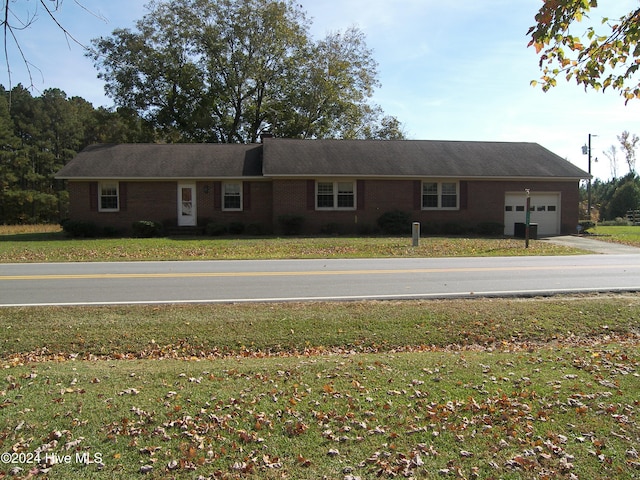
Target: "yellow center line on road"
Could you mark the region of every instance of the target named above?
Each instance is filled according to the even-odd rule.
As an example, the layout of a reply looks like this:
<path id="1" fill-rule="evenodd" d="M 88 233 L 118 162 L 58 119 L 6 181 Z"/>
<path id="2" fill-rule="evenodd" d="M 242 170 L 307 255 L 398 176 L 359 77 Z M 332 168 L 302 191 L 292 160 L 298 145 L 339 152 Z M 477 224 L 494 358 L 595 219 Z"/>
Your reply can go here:
<path id="1" fill-rule="evenodd" d="M 524 266 L 502 267 L 474 267 L 440 268 L 394 269 L 328 270 L 304 271 L 268 271 L 246 272 L 180 272 L 158 273 L 107 273 L 85 274 L 44 274 L 22 275 L 0 275 L 0 281 L 41 280 L 63 280 L 110 279 L 151 279 L 192 278 L 237 277 L 265 277 L 288 276 L 322 276 L 355 275 L 417 274 L 475 272 L 487 272 L 510 271 L 516 272 L 527 271 L 580 270 L 585 269 L 623 269 L 640 268 L 640 265 L 613 265 L 583 266 L 577 265 L 571 266 L 561 265 L 559 266 Z"/>

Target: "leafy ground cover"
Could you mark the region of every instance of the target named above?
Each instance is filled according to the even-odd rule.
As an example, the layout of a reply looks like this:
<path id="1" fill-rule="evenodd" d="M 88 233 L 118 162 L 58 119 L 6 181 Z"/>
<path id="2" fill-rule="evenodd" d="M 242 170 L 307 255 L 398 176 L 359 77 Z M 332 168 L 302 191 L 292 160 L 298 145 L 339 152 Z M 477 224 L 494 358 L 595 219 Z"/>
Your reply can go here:
<path id="1" fill-rule="evenodd" d="M 640 330 L 638 322 L 640 304 L 637 296 L 612 297 L 597 296 L 576 300 L 559 298 L 534 300 L 502 300 L 498 299 L 413 301 L 276 303 L 259 304 L 73 307 L 0 308 L 1 330 L 0 343 L 2 356 L 34 354 L 46 359 L 46 355 L 73 354 L 82 358 L 186 358 L 214 358 L 251 352 L 251 356 L 328 350 L 336 348 L 362 353 L 399 350 L 404 347 L 466 345 L 490 346 L 522 340 L 531 343 L 564 339 L 597 337 L 603 334 L 622 334 Z"/>
<path id="2" fill-rule="evenodd" d="M 182 237 L 140 239 L 136 238 L 76 239 L 66 238 L 57 226 L 45 226 L 39 231 L 37 226 L 27 227 L 6 227 L 0 227 L 0 263 L 26 262 L 111 261 L 211 260 L 226 259 L 329 258 L 431 257 L 464 256 L 562 255 L 584 253 L 578 250 L 562 247 L 545 242 L 532 240 L 529 248 L 525 249 L 523 240 L 508 238 L 480 238 L 428 237 L 422 238 L 419 247 L 413 247 L 411 237 L 330 237 L 240 238 Z"/>
<path id="3" fill-rule="evenodd" d="M 488 299 L 421 302 L 386 302 L 193 306 L 1 309 L 0 314 L 3 377 L 0 381 L 0 477 L 101 478 L 441 478 L 636 478 L 640 472 L 639 452 L 640 295 L 517 300 Z"/>

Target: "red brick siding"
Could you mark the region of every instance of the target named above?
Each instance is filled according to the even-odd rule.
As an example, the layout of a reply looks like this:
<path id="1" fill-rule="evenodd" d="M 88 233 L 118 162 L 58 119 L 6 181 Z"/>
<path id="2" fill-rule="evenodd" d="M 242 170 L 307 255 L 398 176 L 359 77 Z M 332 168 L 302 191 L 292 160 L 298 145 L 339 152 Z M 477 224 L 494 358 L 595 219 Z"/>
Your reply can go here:
<path id="1" fill-rule="evenodd" d="M 288 214 L 306 214 L 308 209 L 307 206 L 307 180 L 274 180 L 272 189 L 273 197 L 273 214 L 276 219 L 278 215 Z"/>
<path id="2" fill-rule="evenodd" d="M 98 212 L 97 207 L 97 182 L 81 182 L 69 181 L 68 186 L 70 197 L 70 219 L 92 222 L 101 227 L 112 227 L 120 230 L 129 231 L 133 222 L 141 220 L 150 220 L 162 223 L 175 223 L 177 215 L 177 184 L 173 182 L 126 182 L 126 198 L 121 195 L 121 210 L 117 212 Z M 120 182 L 122 191 L 125 182 Z M 125 200 L 126 205 L 122 204 Z"/>
<path id="3" fill-rule="evenodd" d="M 299 180 L 273 180 L 273 215 L 276 228 L 278 216 L 285 214 L 301 215 L 305 217 L 304 231 L 310 234 L 318 233 L 329 224 L 338 224 L 344 232 L 372 231 L 376 227 L 379 216 L 390 210 L 399 210 L 409 212 L 412 220 L 425 224 L 455 223 L 468 227 L 472 227 L 482 222 L 504 223 L 504 193 L 522 191 L 528 188 L 533 192 L 561 192 L 561 225 L 562 233 L 570 233 L 574 231 L 578 221 L 578 182 L 532 182 L 470 181 L 461 182 L 460 200 L 461 208 L 457 210 L 421 210 L 421 197 L 416 192 L 416 184 L 421 189 L 421 180 L 360 180 L 358 184 L 361 190 L 364 185 L 364 192 L 358 191 L 358 209 L 342 211 L 315 211 L 307 208 L 307 189 L 315 185 L 315 181 Z"/>
<path id="4" fill-rule="evenodd" d="M 197 183 L 198 224 L 204 226 L 211 221 L 225 224 L 236 222 L 246 225 L 253 224 L 260 225 L 265 232 L 271 232 L 272 214 L 271 194 L 272 186 L 270 181 L 251 181 L 243 182 L 243 211 L 226 211 L 222 209 L 222 182 L 204 181 Z"/>
<path id="5" fill-rule="evenodd" d="M 89 221 L 101 227 L 111 227 L 128 232 L 133 222 L 141 220 L 150 220 L 159 222 L 168 227 L 177 227 L 177 182 L 120 182 L 122 192 L 126 190 L 126 198 L 121 193 L 121 208 L 119 212 L 98 212 L 97 207 L 97 182 L 77 182 L 69 181 L 68 186 L 70 197 L 70 218 L 74 220 Z M 245 224 L 254 223 L 259 224 L 269 232 L 272 218 L 270 199 L 271 195 L 271 184 L 267 182 L 249 182 L 244 194 L 249 196 L 248 211 L 222 211 L 220 200 L 215 197 L 220 194 L 220 188 L 214 189 L 214 182 L 196 182 L 196 193 L 198 225 L 205 226 L 210 221 L 218 221 L 222 223 L 240 222 Z"/>
<path id="6" fill-rule="evenodd" d="M 316 211 L 310 197 L 315 195 L 315 179 L 277 179 L 272 181 L 249 181 L 243 195 L 249 195 L 247 209 L 238 212 L 222 210 L 220 182 L 202 181 L 196 183 L 197 193 L 198 224 L 204 226 L 209 220 L 224 223 L 237 222 L 262 225 L 264 231 L 278 231 L 278 217 L 285 214 L 305 216 L 304 231 L 309 234 L 317 234 L 329 224 L 338 224 L 345 233 L 372 231 L 376 226 L 378 217 L 385 212 L 396 209 L 409 212 L 413 221 L 424 223 L 456 223 L 467 226 L 474 226 L 481 222 L 504 223 L 504 192 L 518 192 L 529 188 L 533 192 L 561 192 L 561 233 L 573 233 L 578 221 L 578 182 L 534 182 L 466 181 L 466 194 L 458 211 L 421 210 L 417 196 L 421 180 L 357 180 L 357 209 L 341 211 Z M 108 226 L 128 231 L 136 220 L 155 220 L 169 226 L 177 226 L 177 182 L 126 182 L 126 207 L 119 212 L 99 212 L 91 208 L 92 203 L 96 205 L 90 182 L 69 181 L 68 186 L 70 197 L 70 219 L 91 221 L 103 227 Z"/>

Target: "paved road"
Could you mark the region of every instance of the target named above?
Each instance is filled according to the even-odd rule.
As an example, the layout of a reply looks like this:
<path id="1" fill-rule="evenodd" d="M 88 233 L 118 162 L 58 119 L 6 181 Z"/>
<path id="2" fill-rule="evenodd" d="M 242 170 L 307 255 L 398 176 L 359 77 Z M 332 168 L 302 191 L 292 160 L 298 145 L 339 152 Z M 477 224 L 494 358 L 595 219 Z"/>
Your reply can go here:
<path id="1" fill-rule="evenodd" d="M 288 301 L 432 298 L 552 294 L 561 292 L 640 291 L 640 255 L 636 254 L 541 257 L 315 260 L 165 262 L 27 264 L 0 264 L 0 306 L 19 305 L 63 305 L 244 302 L 255 301 Z"/>

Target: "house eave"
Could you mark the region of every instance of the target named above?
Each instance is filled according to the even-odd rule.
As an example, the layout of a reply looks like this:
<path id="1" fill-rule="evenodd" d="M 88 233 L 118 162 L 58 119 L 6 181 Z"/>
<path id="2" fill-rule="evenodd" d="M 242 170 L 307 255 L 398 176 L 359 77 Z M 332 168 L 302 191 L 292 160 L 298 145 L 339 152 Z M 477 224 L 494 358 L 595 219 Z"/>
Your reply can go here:
<path id="1" fill-rule="evenodd" d="M 199 181 L 203 182 L 210 181 L 266 181 L 270 180 L 262 176 L 231 176 L 223 177 L 219 176 L 215 177 L 200 177 L 202 176 L 194 177 L 183 176 L 177 177 L 140 177 L 118 176 L 103 176 L 99 177 L 93 176 L 75 176 L 71 177 L 63 176 L 56 176 L 55 179 L 59 180 L 78 181 L 82 182 L 87 181 L 122 181 L 157 182 L 194 181 Z"/>
<path id="2" fill-rule="evenodd" d="M 333 174 L 319 173 L 317 174 L 279 175 L 265 175 L 264 178 L 281 180 L 292 179 L 305 179 L 338 178 L 353 179 L 355 178 L 365 180 L 369 179 L 376 180 L 412 180 L 425 178 L 450 179 L 472 181 L 512 181 L 559 182 L 587 180 L 591 177 L 569 177 L 529 176 L 481 176 L 429 174 L 401 175 L 376 175 L 348 174 Z"/>
<path id="3" fill-rule="evenodd" d="M 370 180 L 412 180 L 424 178 L 430 178 L 472 181 L 508 181 L 559 182 L 587 180 L 594 177 L 543 177 L 521 176 L 466 176 L 427 174 L 405 175 L 370 175 L 348 174 L 306 174 L 302 175 L 276 175 L 254 176 L 204 177 L 139 177 L 117 176 L 105 176 L 99 177 L 93 176 L 73 177 L 59 176 L 53 177 L 58 180 L 77 181 L 118 181 L 159 182 L 190 181 L 196 182 L 217 181 L 264 181 L 295 179 L 308 179 L 337 178 Z"/>

